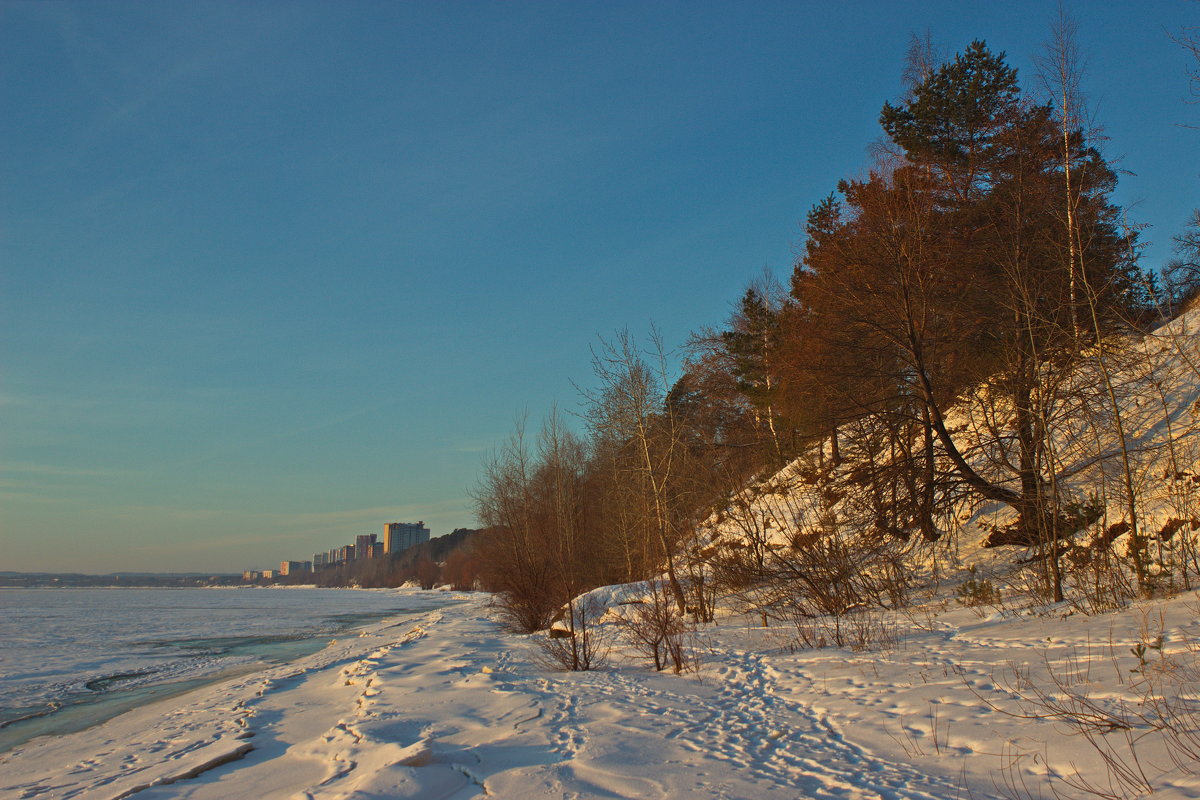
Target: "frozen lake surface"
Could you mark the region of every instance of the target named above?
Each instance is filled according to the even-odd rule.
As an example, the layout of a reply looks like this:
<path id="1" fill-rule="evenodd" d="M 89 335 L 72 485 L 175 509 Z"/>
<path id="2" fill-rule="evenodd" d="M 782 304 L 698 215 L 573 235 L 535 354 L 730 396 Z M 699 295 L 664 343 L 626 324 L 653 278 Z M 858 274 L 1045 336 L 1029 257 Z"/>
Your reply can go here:
<path id="1" fill-rule="evenodd" d="M 392 615 L 431 608 L 442 600 L 437 594 L 420 598 L 387 590 L 272 589 L 0 589 L 0 751 L 38 733 L 79 729 L 139 703 L 234 672 L 251 670 L 264 663 L 284 661 L 319 650 L 343 631 Z"/>

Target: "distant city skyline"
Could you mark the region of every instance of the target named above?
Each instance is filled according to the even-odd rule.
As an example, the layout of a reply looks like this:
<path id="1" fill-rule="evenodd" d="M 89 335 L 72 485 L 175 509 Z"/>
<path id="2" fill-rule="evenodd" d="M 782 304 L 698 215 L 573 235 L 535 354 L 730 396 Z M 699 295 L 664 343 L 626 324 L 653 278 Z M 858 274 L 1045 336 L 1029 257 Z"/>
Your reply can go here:
<path id="1" fill-rule="evenodd" d="M 0 1 L 0 570 L 106 573 L 116 571 L 237 573 L 324 551 L 392 519 L 422 519 L 437 536 L 477 524 L 470 494 L 484 458 L 526 413 L 532 427 L 552 406 L 577 411 L 576 385 L 589 385 L 589 345 L 623 327 L 640 336 L 653 320 L 672 349 L 700 327 L 721 324 L 747 283 L 765 268 L 787 281 L 808 207 L 868 166 L 881 106 L 902 94 L 903 59 L 912 34 L 929 34 L 948 56 L 981 38 L 1018 68 L 1026 90 L 1037 92 L 1033 63 L 1057 13 L 1058 2 L 614 3 L 32 2 Z M 1168 35 L 1200 22 L 1200 5 L 1184 0 L 1071 4 L 1086 65 L 1084 86 L 1107 153 L 1125 170 L 1115 199 L 1142 230 L 1146 266 L 1161 267 L 1199 199 L 1200 106 L 1189 103 L 1189 57 Z"/>

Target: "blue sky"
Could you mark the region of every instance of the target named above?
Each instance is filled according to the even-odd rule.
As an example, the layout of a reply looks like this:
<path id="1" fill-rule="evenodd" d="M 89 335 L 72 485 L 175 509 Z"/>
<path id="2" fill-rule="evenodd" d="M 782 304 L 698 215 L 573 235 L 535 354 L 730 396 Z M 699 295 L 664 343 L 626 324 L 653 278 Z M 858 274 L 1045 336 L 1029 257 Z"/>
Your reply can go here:
<path id="1" fill-rule="evenodd" d="M 979 37 L 1006 53 L 1032 89 L 1031 60 L 1046 37 L 1056 2 L 888 2 L 837 3 L 0 2 L 0 569 L 105 572 L 119 569 L 229 572 L 311 555 L 397 520 L 425 520 L 436 536 L 475 522 L 470 492 L 483 459 L 526 411 L 536 421 L 553 403 L 574 410 L 597 335 L 658 324 L 669 346 L 725 318 L 746 282 L 766 268 L 788 275 L 807 207 L 866 165 L 881 105 L 897 96 L 909 34 L 926 31 L 950 53 Z M 1117 198 L 1150 242 L 1145 264 L 1160 265 L 1199 196 L 1200 107 L 1188 104 L 1187 57 L 1166 34 L 1200 22 L 1200 5 L 1186 0 L 1071 3 L 1088 63 L 1085 88 L 1124 174 Z"/>

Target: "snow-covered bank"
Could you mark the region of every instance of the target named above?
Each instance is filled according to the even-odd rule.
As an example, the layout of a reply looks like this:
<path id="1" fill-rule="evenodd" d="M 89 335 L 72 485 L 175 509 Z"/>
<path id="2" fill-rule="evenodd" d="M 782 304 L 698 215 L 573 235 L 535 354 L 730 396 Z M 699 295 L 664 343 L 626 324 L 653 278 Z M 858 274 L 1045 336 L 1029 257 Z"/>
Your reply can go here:
<path id="1" fill-rule="evenodd" d="M 1200 635 L 1195 594 L 1118 615 L 1083 617 L 987 615 L 942 602 L 888 621 L 894 634 L 884 649 L 859 652 L 835 649 L 789 651 L 786 628 L 755 629 L 730 618 L 702 633 L 700 673 L 671 676 L 622 657 L 594 673 L 556 673 L 539 664 L 530 639 L 505 633 L 493 619 L 484 597 L 462 596 L 463 604 L 380 623 L 313 656 L 140 709 L 78 734 L 32 742 L 0 757 L 0 796 L 7 798 L 467 798 L 487 796 L 505 798 L 911 798 L 1000 797 L 1006 783 L 1026 784 L 1037 797 L 1042 773 L 1078 767 L 1103 782 L 1100 760 L 1081 736 L 1065 737 L 1062 722 L 1008 716 L 992 706 L 1020 714 L 1022 687 L 1047 686 L 1052 671 L 1102 704 L 1113 704 L 1146 675 L 1163 673 Z M 1200 797 L 1200 781 L 1177 768 L 1158 782 L 1158 797 Z M 1170 770 L 1150 736 L 1140 750 L 1150 769 Z M 1143 654 L 1144 668 L 1133 654 L 1137 644 L 1161 636 L 1164 645 Z"/>

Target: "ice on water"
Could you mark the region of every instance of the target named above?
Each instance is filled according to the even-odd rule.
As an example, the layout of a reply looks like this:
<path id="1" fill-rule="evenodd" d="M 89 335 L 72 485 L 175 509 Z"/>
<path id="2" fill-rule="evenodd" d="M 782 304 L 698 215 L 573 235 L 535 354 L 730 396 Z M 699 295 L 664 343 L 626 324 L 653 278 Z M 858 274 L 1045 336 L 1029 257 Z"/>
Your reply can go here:
<path id="1" fill-rule="evenodd" d="M 1 589 L 0 594 L 0 723 L 41 711 L 68 700 L 78 700 L 114 689 L 196 678 L 247 663 L 285 658 L 321 646 L 320 638 L 404 610 L 406 601 L 391 592 L 306 589 Z"/>

